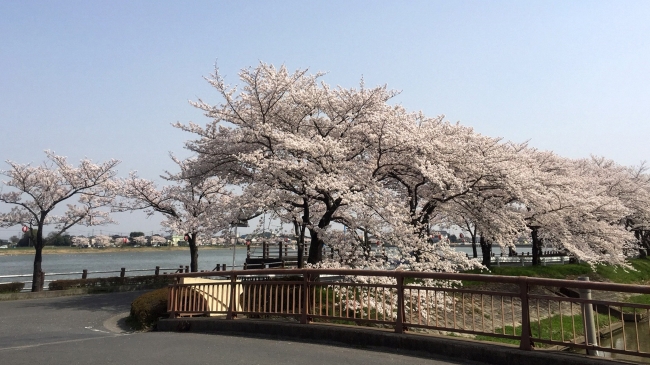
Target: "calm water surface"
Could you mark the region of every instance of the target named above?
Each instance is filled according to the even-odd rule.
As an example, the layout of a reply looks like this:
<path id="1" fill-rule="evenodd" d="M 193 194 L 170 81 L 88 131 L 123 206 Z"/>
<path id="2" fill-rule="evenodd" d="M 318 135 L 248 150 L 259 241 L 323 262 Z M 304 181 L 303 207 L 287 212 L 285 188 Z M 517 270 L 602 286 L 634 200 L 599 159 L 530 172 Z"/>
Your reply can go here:
<path id="1" fill-rule="evenodd" d="M 123 252 L 97 253 L 87 252 L 76 254 L 44 254 L 42 265 L 43 271 L 47 273 L 58 273 L 81 272 L 84 268 L 90 272 L 97 271 L 118 271 L 123 267 L 128 270 L 143 269 L 153 270 L 157 266 L 161 266 L 162 271 L 176 269 L 181 265 L 185 266 L 190 264 L 189 250 L 168 250 L 164 248 L 160 248 L 142 252 L 131 252 L 127 249 Z M 31 274 L 33 269 L 33 255 L 0 255 L 0 276 L 9 275 Z M 229 248 L 199 248 L 199 270 L 213 270 L 217 264 L 225 264 L 230 268 L 232 261 L 233 251 Z M 235 266 L 242 266 L 246 257 L 246 247 L 236 247 Z M 457 246 L 456 250 L 472 255 L 471 246 Z M 254 247 L 250 250 L 255 257 L 261 255 L 261 247 Z M 7 282 L 15 279 L 0 278 L 0 282 Z M 519 252 L 529 252 L 531 248 L 522 248 Z M 107 274 L 97 274 L 96 276 L 110 276 Z M 498 247 L 494 254 L 499 255 Z M 66 277 L 58 276 L 62 279 Z"/>
<path id="2" fill-rule="evenodd" d="M 42 266 L 44 273 L 59 273 L 80 272 L 86 268 L 89 272 L 98 271 L 119 271 L 122 267 L 128 270 L 143 269 L 148 269 L 153 272 L 141 272 L 141 275 L 153 273 L 155 266 L 161 267 L 161 271 L 176 269 L 181 265 L 185 266 L 190 264 L 190 257 L 189 250 L 168 250 L 161 248 L 143 252 L 117 252 L 95 253 L 63 254 L 49 254 L 43 256 Z M 0 256 L 0 276 L 9 275 L 32 274 L 34 255 L 22 255 L 6 255 Z M 222 249 L 199 249 L 199 270 L 213 270 L 217 264 L 226 264 L 229 268 L 232 264 L 233 251 L 227 247 Z M 235 253 L 235 265 L 242 265 L 246 257 L 246 248 L 238 247 Z M 95 275 L 89 274 L 89 277 L 111 276 L 111 274 L 99 274 Z M 0 278 L 0 282 L 16 281 L 14 279 Z M 64 276 L 57 276 L 58 279 L 69 278 Z"/>

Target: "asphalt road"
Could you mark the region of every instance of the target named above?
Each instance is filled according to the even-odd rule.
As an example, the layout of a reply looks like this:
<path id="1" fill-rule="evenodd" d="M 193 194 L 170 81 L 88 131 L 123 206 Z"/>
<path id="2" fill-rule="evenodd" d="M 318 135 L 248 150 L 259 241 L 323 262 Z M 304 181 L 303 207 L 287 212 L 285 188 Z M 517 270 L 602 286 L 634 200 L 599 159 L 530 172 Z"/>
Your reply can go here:
<path id="1" fill-rule="evenodd" d="M 428 365 L 461 364 L 452 360 L 430 359 L 350 347 L 339 347 L 306 343 L 194 333 L 130 332 L 119 321 L 127 316 L 131 301 L 141 293 L 132 292 L 111 294 L 0 302 L 0 363 L 4 365 L 30 364 L 69 365 L 75 364 L 92 365 L 117 364 L 155 365 L 168 364 L 307 364 L 311 365 L 330 364 L 361 364 L 386 365 L 391 364 Z"/>

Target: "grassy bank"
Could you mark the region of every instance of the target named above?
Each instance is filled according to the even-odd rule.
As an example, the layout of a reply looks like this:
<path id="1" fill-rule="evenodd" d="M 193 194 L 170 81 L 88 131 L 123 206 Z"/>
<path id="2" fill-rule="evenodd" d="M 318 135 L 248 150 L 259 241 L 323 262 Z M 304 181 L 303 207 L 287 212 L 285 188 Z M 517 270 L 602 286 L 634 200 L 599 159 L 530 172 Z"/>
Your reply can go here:
<path id="1" fill-rule="evenodd" d="M 574 329 L 576 338 L 584 336 L 583 316 L 579 314 L 573 316 L 565 315 L 555 315 L 551 317 L 542 319 L 538 322 L 533 320 L 531 323 L 531 333 L 532 337 L 548 340 L 563 341 L 573 342 L 574 338 Z M 477 335 L 475 339 L 484 341 L 497 342 L 519 345 L 519 340 L 491 337 L 492 336 Z M 494 333 L 501 333 L 509 335 L 521 336 L 522 327 L 506 326 L 502 328 L 496 328 Z M 598 323 L 602 325 L 609 323 L 606 315 L 596 313 Z M 616 318 L 612 318 L 612 324 L 621 320 Z M 539 347 L 549 347 L 548 345 L 542 344 L 538 344 Z"/>
<path id="2" fill-rule="evenodd" d="M 537 277 L 555 279 L 575 279 L 580 276 L 588 276 L 591 281 L 609 282 L 625 284 L 650 284 L 650 259 L 631 259 L 627 261 L 635 270 L 626 270 L 620 267 L 605 265 L 599 265 L 593 268 L 587 264 L 575 264 L 540 266 L 535 267 L 531 266 L 494 267 L 489 271 L 471 271 L 475 273 L 480 273 L 488 275 L 519 276 Z M 533 337 L 556 340 L 573 341 L 573 328 L 577 337 L 583 336 L 583 317 L 579 314 L 572 316 L 556 314 L 550 317 L 531 322 L 531 331 Z M 624 301 L 631 303 L 644 304 L 650 304 L 650 295 L 643 294 L 629 297 Z M 519 340 L 504 339 L 481 335 L 477 335 L 477 340 L 515 344 L 519 344 Z M 521 326 L 513 327 L 507 326 L 503 328 L 496 328 L 494 333 L 504 333 L 519 336 L 521 332 Z M 595 313 L 597 323 L 602 327 L 608 325 L 610 319 L 606 315 Z M 629 307 L 622 307 L 623 312 L 636 313 L 634 309 Z M 466 282 L 465 286 L 474 286 L 482 284 L 475 282 Z M 616 317 L 611 318 L 612 323 L 621 321 Z M 541 343 L 537 346 L 547 347 Z"/>
<path id="3" fill-rule="evenodd" d="M 588 276 L 593 281 L 603 281 L 626 284 L 645 284 L 650 283 L 650 259 L 630 259 L 629 262 L 636 271 L 628 270 L 618 267 L 606 265 L 597 265 L 594 271 L 592 267 L 585 263 L 577 264 L 554 265 L 542 266 L 523 266 L 494 267 L 489 271 L 484 270 L 482 271 L 475 270 L 471 273 L 480 273 L 488 275 L 521 276 L 538 277 L 556 279 L 574 279 L 580 276 Z"/>

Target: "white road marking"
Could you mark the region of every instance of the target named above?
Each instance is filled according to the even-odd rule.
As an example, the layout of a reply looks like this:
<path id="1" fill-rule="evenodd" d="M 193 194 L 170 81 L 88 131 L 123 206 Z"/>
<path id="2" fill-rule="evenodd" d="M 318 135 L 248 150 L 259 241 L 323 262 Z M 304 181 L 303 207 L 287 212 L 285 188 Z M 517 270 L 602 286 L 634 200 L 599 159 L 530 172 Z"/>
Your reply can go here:
<path id="1" fill-rule="evenodd" d="M 85 327 L 83 328 L 88 329 L 92 331 L 103 333 L 108 333 L 110 334 L 111 332 L 101 330 L 97 329 L 95 329 L 91 326 L 87 326 L 89 327 Z"/>
<path id="2" fill-rule="evenodd" d="M 0 351 L 9 350 L 16 350 L 25 349 L 43 346 L 60 344 L 69 343 L 81 342 L 85 341 L 102 340 L 108 337 L 117 337 L 124 336 L 130 334 L 116 334 L 110 333 L 109 332 L 110 336 L 106 336 L 89 338 L 78 339 L 58 341 L 49 342 L 36 344 L 17 346 L 11 347 L 0 348 Z"/>

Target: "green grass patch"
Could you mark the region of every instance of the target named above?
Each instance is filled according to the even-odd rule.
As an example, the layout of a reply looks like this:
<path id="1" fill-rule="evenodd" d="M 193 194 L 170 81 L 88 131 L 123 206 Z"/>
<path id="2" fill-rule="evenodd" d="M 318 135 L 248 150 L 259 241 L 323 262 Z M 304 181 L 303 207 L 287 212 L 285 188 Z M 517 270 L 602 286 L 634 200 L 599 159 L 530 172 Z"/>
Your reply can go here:
<path id="1" fill-rule="evenodd" d="M 640 258 L 636 259 L 630 259 L 628 261 L 636 271 L 628 270 L 627 271 L 620 267 L 608 265 L 598 265 L 596 268 L 596 273 L 602 278 L 612 282 L 625 284 L 644 283 L 650 281 L 650 259 L 644 258 Z"/>
<path id="2" fill-rule="evenodd" d="M 545 318 L 539 321 L 531 321 L 531 329 L 532 337 L 558 341 L 567 341 L 572 342 L 574 339 L 574 327 L 576 339 L 584 335 L 583 315 L 577 315 L 572 316 L 566 315 L 559 316 L 559 314 L 548 318 Z M 520 341 L 512 339 L 492 337 L 488 335 L 477 335 L 474 339 L 485 341 L 504 343 L 518 345 Z M 495 329 L 494 333 L 503 334 L 512 335 L 521 336 L 521 326 L 514 327 L 514 331 L 512 326 L 506 326 Z M 607 315 L 597 314 L 597 322 L 601 327 L 609 324 Z M 548 345 L 538 343 L 538 347 L 548 347 Z M 619 321 L 612 317 L 612 323 Z"/>
<path id="3" fill-rule="evenodd" d="M 640 294 L 642 295 L 637 295 L 629 297 L 626 302 L 638 304 L 643 304 L 650 305 L 650 294 Z"/>
<path id="4" fill-rule="evenodd" d="M 485 270 L 475 270 L 469 271 L 466 273 L 508 276 L 523 276 L 556 279 L 574 279 L 580 276 L 589 276 L 592 281 L 606 281 L 625 284 L 637 284 L 650 282 L 650 259 L 644 258 L 627 260 L 636 271 L 631 270 L 627 270 L 621 267 L 609 265 L 597 265 L 594 270 L 587 263 L 558 265 L 538 266 L 510 266 L 492 267 L 491 271 Z M 481 282 L 464 281 L 464 285 L 469 286 L 476 286 Z"/>
<path id="5" fill-rule="evenodd" d="M 588 264 L 568 264 L 564 265 L 532 266 L 510 266 L 494 267 L 489 271 L 472 270 L 471 273 L 477 273 L 493 275 L 508 276 L 519 276 L 538 277 L 558 279 L 564 279 L 568 277 L 592 274 L 593 272 Z"/>
<path id="6" fill-rule="evenodd" d="M 650 294 L 642 294 L 638 295 L 635 295 L 628 298 L 624 301 L 631 303 L 637 304 L 650 305 Z M 628 307 L 623 306 L 622 311 L 625 313 L 632 313 L 643 314 L 647 312 L 647 309 Z"/>

